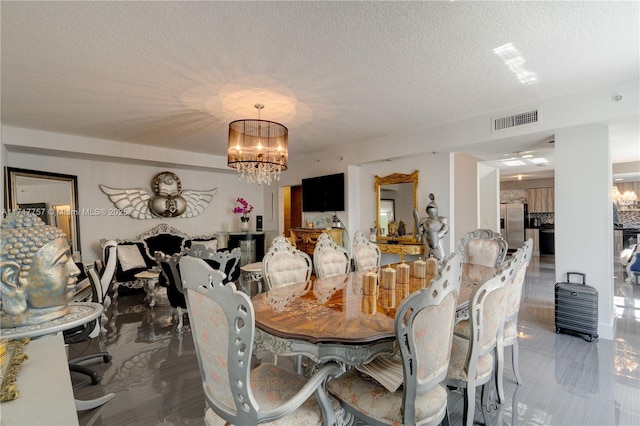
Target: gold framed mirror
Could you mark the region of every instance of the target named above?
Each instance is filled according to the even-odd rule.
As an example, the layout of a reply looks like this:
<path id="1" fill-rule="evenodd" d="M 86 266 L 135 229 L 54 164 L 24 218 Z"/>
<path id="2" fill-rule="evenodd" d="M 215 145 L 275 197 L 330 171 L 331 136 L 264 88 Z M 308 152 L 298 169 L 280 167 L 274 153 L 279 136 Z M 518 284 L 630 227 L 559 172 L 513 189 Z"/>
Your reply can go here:
<path id="1" fill-rule="evenodd" d="M 412 243 L 416 242 L 417 229 L 413 217 L 413 211 L 417 209 L 418 201 L 417 197 L 418 191 L 419 170 L 415 170 L 412 174 L 407 174 L 395 173 L 382 177 L 378 176 L 374 176 L 374 185 L 376 205 L 376 237 L 378 241 L 387 241 L 391 240 L 408 243 Z M 406 234 L 403 236 L 390 236 L 388 232 L 389 214 L 393 215 L 393 219 L 397 224 L 402 220 L 406 226 Z M 393 212 L 389 213 L 389 206 L 393 204 Z"/>
<path id="2" fill-rule="evenodd" d="M 5 211 L 26 210 L 36 214 L 47 224 L 58 227 L 65 232 L 72 252 L 80 252 L 80 243 L 78 205 L 78 197 L 77 176 L 24 169 L 9 167 L 5 167 Z"/>

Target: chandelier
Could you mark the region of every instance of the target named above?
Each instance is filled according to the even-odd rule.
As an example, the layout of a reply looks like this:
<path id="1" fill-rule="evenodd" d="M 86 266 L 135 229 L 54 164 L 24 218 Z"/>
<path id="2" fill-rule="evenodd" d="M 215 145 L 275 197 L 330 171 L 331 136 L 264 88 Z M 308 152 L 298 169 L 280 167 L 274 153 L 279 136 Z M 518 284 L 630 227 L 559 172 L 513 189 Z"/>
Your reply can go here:
<path id="1" fill-rule="evenodd" d="M 233 121 L 229 125 L 228 148 L 228 166 L 237 170 L 240 174 L 240 179 L 245 179 L 250 183 L 266 184 L 270 185 L 273 180 L 279 181 L 281 172 L 288 169 L 288 129 L 281 124 L 274 122 L 260 119 L 260 111 L 264 108 L 264 104 L 254 104 L 255 108 L 258 109 L 258 119 L 246 119 Z"/>

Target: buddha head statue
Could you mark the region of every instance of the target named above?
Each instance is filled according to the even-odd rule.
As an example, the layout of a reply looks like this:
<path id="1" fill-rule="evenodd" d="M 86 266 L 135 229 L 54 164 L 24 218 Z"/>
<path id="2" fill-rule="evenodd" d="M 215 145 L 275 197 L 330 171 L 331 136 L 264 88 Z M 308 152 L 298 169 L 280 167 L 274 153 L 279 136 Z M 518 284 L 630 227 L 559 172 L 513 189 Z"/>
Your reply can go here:
<path id="1" fill-rule="evenodd" d="M 68 313 L 68 304 L 75 291 L 75 285 L 80 271 L 73 261 L 68 243 L 64 232 L 58 228 L 47 225 L 34 214 L 17 211 L 8 214 L 1 222 L 0 261 L 0 291 L 1 299 L 0 328 L 9 328 L 36 324 L 62 317 Z"/>

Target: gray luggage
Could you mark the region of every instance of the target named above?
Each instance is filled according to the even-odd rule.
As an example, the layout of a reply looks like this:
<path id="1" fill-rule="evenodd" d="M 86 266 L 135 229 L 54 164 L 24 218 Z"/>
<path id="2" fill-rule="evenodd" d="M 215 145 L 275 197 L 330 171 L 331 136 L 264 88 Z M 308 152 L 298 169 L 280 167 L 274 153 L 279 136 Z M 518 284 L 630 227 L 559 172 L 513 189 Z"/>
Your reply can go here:
<path id="1" fill-rule="evenodd" d="M 598 314 L 598 294 L 596 289 L 585 284 L 585 274 L 576 272 L 567 272 L 567 282 L 563 282 L 555 284 L 555 321 L 556 333 L 567 332 L 579 333 L 585 335 L 585 339 L 590 342 L 597 338 Z M 580 277 L 581 281 L 580 283 L 570 281 L 572 276 Z"/>

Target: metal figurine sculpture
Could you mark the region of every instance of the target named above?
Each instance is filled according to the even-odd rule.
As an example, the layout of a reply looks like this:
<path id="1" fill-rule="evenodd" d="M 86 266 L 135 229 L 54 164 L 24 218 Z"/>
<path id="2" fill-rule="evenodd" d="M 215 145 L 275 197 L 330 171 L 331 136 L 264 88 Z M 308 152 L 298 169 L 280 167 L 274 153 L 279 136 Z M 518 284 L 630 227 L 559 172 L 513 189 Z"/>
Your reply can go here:
<path id="1" fill-rule="evenodd" d="M 209 190 L 183 190 L 179 177 L 173 172 L 165 171 L 156 175 L 153 181 L 153 192 L 145 188 L 112 188 L 104 185 L 100 185 L 101 190 L 106 194 L 116 207 L 122 210 L 125 214 L 137 219 L 150 219 L 156 217 L 175 217 L 188 218 L 197 216 L 205 210 L 217 192 L 217 188 Z"/>
<path id="2" fill-rule="evenodd" d="M 418 241 L 422 241 L 424 245 L 424 253 L 426 257 L 432 256 L 441 262 L 445 255 L 442 244 L 442 240 L 449 229 L 449 218 L 438 215 L 438 207 L 436 203 L 434 194 L 430 192 L 429 197 L 431 201 L 426 208 L 427 217 L 419 218 L 418 210 L 414 210 L 414 218 L 418 232 Z"/>
<path id="3" fill-rule="evenodd" d="M 47 225 L 34 214 L 22 212 L 11 212 L 1 223 L 0 270 L 0 291 L 1 299 L 0 327 L 5 328 L 32 325 L 60 318 L 68 313 L 68 304 L 74 294 L 77 277 L 80 273 L 72 258 L 71 252 L 64 232 L 58 228 Z"/>

